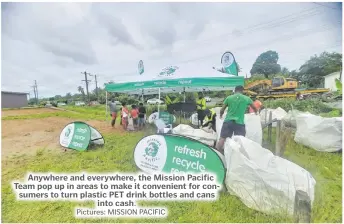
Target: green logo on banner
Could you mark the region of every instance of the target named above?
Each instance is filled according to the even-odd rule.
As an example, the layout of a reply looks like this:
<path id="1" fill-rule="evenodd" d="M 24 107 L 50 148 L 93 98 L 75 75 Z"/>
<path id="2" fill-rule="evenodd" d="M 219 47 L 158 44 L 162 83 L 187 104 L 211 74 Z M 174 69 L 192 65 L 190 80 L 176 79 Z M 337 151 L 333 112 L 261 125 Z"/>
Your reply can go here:
<path id="1" fill-rule="evenodd" d="M 72 128 L 70 127 L 68 127 L 65 134 L 65 137 L 68 137 L 70 134 L 72 130 Z"/>
<path id="2" fill-rule="evenodd" d="M 151 142 L 145 150 L 145 152 L 147 156 L 156 157 L 157 153 L 159 149 L 159 147 L 156 143 L 152 142 Z"/>
<path id="3" fill-rule="evenodd" d="M 172 76 L 174 73 L 178 68 L 177 66 L 170 66 L 165 68 L 162 70 L 163 71 L 159 73 L 159 76 Z"/>
<path id="4" fill-rule="evenodd" d="M 231 52 L 227 52 L 225 53 L 224 53 L 221 59 L 221 64 L 222 64 L 224 69 L 226 73 L 238 76 L 238 71 L 237 64 L 235 60 L 234 56 Z"/>
<path id="5" fill-rule="evenodd" d="M 208 146 L 197 141 L 180 136 L 166 135 L 151 135 L 140 140 L 135 149 L 134 154 L 134 160 L 139 169 L 148 173 L 160 172 L 171 173 L 197 173 L 206 172 L 215 174 L 219 183 L 223 183 L 225 176 L 225 169 L 222 160 L 214 150 Z"/>

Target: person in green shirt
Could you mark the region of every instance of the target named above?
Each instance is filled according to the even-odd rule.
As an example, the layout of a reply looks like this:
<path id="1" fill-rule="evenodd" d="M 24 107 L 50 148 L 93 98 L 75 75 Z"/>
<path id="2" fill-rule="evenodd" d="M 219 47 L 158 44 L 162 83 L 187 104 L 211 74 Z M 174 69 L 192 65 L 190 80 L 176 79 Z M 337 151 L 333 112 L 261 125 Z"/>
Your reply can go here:
<path id="1" fill-rule="evenodd" d="M 246 136 L 246 133 L 244 119 L 245 113 L 249 105 L 254 111 L 257 115 L 257 110 L 251 99 L 243 94 L 244 88 L 243 86 L 236 86 L 234 94 L 226 98 L 220 111 L 220 118 L 221 120 L 225 110 L 228 107 L 227 115 L 223 123 L 220 135 L 220 138 L 216 148 L 219 152 L 224 153 L 224 148 L 223 148 L 226 138 L 230 138 L 234 135 Z"/>

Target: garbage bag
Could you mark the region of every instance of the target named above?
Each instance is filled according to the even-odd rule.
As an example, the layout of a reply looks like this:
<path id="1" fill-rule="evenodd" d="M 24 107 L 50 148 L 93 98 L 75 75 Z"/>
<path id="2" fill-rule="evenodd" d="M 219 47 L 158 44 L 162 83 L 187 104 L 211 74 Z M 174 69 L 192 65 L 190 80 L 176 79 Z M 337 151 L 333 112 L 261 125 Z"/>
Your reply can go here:
<path id="1" fill-rule="evenodd" d="M 308 171 L 297 165 L 287 160 L 274 155 L 268 150 L 262 147 L 257 143 L 249 139 L 242 136 L 236 136 L 226 139 L 224 152 L 227 170 L 225 182 L 228 192 L 238 197 L 248 207 L 255 210 L 269 214 L 280 213 L 293 215 L 294 209 L 296 191 L 300 190 L 306 193 L 309 197 L 312 205 L 314 200 L 314 194 L 316 181 Z"/>

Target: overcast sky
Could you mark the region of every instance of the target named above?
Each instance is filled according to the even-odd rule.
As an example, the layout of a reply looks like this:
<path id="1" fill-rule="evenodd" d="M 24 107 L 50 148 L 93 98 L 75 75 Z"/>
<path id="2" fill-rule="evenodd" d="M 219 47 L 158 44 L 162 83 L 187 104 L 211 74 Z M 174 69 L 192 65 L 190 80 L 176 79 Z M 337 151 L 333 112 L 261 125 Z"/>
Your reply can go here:
<path id="1" fill-rule="evenodd" d="M 232 52 L 243 71 L 240 75 L 248 75 L 253 63 L 262 52 L 273 49 L 279 53 L 279 64 L 291 70 L 297 69 L 312 55 L 327 51 L 341 52 L 342 44 L 342 14 L 341 3 L 268 3 L 2 3 L 1 53 L 2 90 L 11 91 L 30 91 L 33 97 L 32 86 L 37 79 L 40 98 L 57 95 L 64 95 L 68 92 L 76 93 L 78 86 L 86 84 L 81 81 L 85 77 L 80 73 L 85 71 L 98 75 L 99 87 L 111 80 L 115 81 L 119 76 L 124 75 L 129 79 L 137 74 L 138 61 L 143 60 L 146 71 L 182 63 L 201 63 L 202 65 L 219 66 L 222 54 L 226 51 Z M 90 88 L 94 89 L 96 83 L 92 82 Z"/>

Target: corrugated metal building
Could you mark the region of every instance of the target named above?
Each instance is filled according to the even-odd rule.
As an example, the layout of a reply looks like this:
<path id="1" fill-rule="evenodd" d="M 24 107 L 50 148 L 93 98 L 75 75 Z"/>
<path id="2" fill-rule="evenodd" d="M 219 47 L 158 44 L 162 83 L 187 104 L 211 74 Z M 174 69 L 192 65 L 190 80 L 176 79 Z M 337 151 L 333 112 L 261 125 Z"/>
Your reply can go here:
<path id="1" fill-rule="evenodd" d="M 28 102 L 27 95 L 29 93 L 13 92 L 1 91 L 1 107 L 4 108 L 19 108 L 28 106 Z"/>

